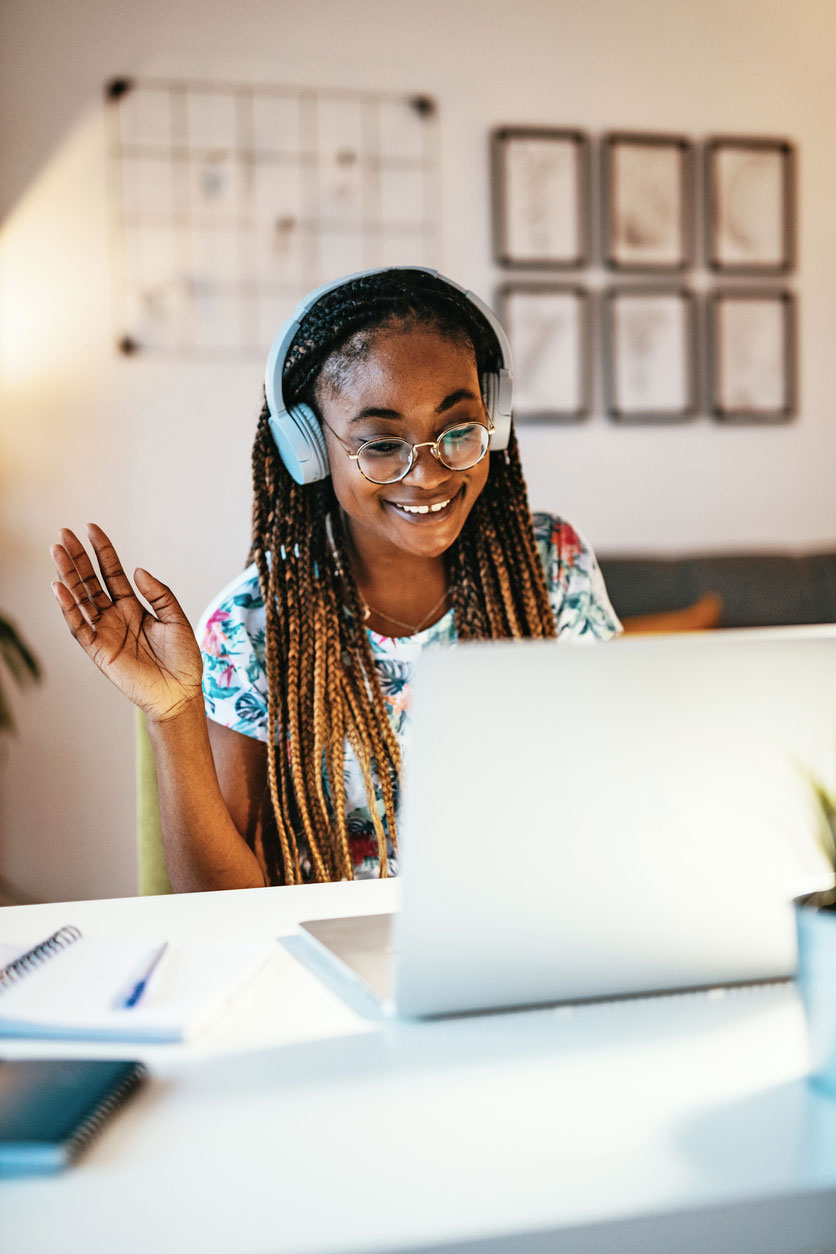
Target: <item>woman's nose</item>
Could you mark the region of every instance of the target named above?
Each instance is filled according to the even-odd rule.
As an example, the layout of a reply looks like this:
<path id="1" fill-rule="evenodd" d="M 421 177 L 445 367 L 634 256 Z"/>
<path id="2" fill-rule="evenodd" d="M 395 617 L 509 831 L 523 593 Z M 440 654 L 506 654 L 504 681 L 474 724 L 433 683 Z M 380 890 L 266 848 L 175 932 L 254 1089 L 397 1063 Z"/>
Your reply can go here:
<path id="1" fill-rule="evenodd" d="M 428 443 L 423 443 L 415 446 L 414 460 L 411 468 L 404 478 L 415 484 L 419 484 L 426 488 L 442 482 L 450 473 L 449 469 L 443 465 L 437 456 L 432 445 Z"/>

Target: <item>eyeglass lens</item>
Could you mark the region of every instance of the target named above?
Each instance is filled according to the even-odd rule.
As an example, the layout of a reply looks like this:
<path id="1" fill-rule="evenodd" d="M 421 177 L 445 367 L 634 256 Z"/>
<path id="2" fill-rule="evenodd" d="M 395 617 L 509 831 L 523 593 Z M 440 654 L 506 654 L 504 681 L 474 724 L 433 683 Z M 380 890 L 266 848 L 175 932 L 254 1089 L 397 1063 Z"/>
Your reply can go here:
<path id="1" fill-rule="evenodd" d="M 399 438 L 391 438 L 370 441 L 359 450 L 358 464 L 363 474 L 372 481 L 383 484 L 397 481 L 409 473 L 413 460 L 413 452 L 411 443 Z M 490 439 L 488 429 L 480 423 L 469 423 L 443 431 L 437 442 L 438 455 L 441 462 L 450 469 L 459 470 L 469 469 L 480 461 L 487 450 Z"/>

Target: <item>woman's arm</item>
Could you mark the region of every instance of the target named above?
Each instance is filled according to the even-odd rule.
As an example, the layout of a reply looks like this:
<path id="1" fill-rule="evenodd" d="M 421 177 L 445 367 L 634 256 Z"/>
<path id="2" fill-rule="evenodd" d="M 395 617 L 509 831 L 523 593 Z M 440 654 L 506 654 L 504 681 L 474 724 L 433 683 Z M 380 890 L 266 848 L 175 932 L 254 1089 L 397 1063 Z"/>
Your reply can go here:
<path id="1" fill-rule="evenodd" d="M 165 860 L 172 887 L 178 892 L 265 886 L 266 879 L 251 846 L 259 836 L 265 819 L 262 802 L 267 778 L 265 745 L 206 721 L 202 695 L 174 718 L 158 722 L 148 717 L 147 724 L 155 759 Z"/>
<path id="2" fill-rule="evenodd" d="M 262 886 L 266 883 L 259 862 L 241 832 L 254 836 L 259 829 L 246 820 L 251 797 L 263 795 L 260 771 L 266 780 L 266 751 L 260 746 L 264 767 L 257 767 L 258 750 L 246 744 L 220 750 L 224 788 L 222 792 L 212 752 L 201 687 L 202 665 L 200 651 L 188 621 L 171 590 L 143 569 L 135 572 L 136 585 L 154 610 L 150 612 L 137 597 L 106 534 L 93 525 L 88 531 L 101 573 L 100 581 L 83 546 L 71 530 L 61 530 L 61 542 L 51 550 L 59 580 L 52 586 L 67 625 L 80 646 L 111 682 L 145 712 L 156 765 L 166 863 L 175 892 Z M 228 731 L 237 743 L 248 738 Z"/>

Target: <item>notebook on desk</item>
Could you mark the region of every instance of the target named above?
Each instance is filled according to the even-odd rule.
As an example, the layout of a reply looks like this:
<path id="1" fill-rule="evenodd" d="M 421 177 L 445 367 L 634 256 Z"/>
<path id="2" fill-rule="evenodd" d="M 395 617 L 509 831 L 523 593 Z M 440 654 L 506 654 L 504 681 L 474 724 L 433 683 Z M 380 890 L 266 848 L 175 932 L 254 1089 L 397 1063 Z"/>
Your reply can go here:
<path id="1" fill-rule="evenodd" d="M 51 934 L 14 945 L 0 945 L 0 1038 L 18 1036 L 159 1043 L 184 1040 L 199 1034 L 223 1014 L 231 999 L 267 960 L 274 946 L 261 942 L 239 941 L 172 945 L 133 938 L 117 939 L 84 935 L 70 924 Z"/>
<path id="2" fill-rule="evenodd" d="M 307 921 L 290 947 L 362 1011 L 419 1017 L 788 978 L 796 963 L 791 896 L 827 881 L 827 866 L 816 844 L 818 817 L 812 798 L 811 776 L 836 789 L 836 626 L 628 638 L 603 646 L 569 646 L 546 642 L 472 643 L 424 658 L 413 688 L 413 718 L 400 815 L 401 907 L 397 916 Z"/>

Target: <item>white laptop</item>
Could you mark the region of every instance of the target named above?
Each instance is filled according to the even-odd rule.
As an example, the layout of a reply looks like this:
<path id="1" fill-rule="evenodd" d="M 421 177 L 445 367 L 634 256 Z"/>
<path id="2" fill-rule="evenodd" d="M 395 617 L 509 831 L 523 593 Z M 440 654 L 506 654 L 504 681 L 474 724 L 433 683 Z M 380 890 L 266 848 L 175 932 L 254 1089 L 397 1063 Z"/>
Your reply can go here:
<path id="1" fill-rule="evenodd" d="M 828 883 L 828 867 L 816 843 L 818 816 L 811 794 L 810 776 L 836 789 L 836 626 L 635 637 L 593 647 L 531 641 L 463 644 L 423 658 L 413 686 L 413 720 L 400 817 L 401 899 L 399 914 L 307 922 L 290 947 L 362 1011 L 420 1017 L 789 978 L 795 967 L 792 895 Z"/>

